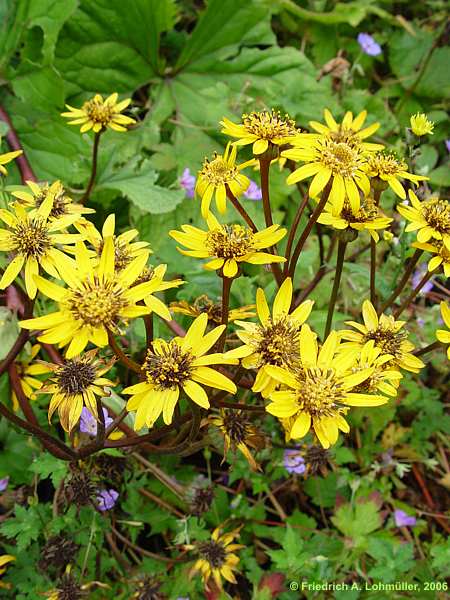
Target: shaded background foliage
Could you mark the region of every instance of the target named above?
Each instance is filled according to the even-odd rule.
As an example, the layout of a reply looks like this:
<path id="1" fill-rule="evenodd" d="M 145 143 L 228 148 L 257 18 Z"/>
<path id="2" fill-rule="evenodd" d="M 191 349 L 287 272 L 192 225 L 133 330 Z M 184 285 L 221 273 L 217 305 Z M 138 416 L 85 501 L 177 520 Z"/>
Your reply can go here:
<path id="1" fill-rule="evenodd" d="M 0 4 L 0 103 L 7 109 L 38 179 L 60 179 L 76 194 L 89 178 L 93 138 L 67 126 L 60 116 L 66 102 L 76 107 L 94 93 L 131 95 L 139 126 L 124 135 L 109 131 L 103 136 L 97 182 L 92 199 L 99 223 L 113 210 L 121 226 L 137 225 L 142 239 L 150 241 L 156 262 L 168 262 L 171 275 L 183 274 L 188 283 L 172 297 L 191 299 L 208 287 L 212 296 L 219 295 L 218 282 L 197 263 L 179 255 L 166 232 L 184 222 L 200 223 L 198 205 L 186 197 L 177 180 L 187 166 L 195 173 L 204 156 L 224 147 L 217 121 L 251 110 L 272 106 L 288 112 L 303 128 L 327 107 L 337 114 L 366 109 L 382 125 L 376 136 L 389 141 L 402 155 L 404 132 L 411 114 L 422 110 L 437 125 L 416 159 L 416 173 L 429 176 L 431 187 L 445 194 L 450 181 L 445 140 L 450 137 L 447 115 L 449 92 L 448 66 L 450 59 L 444 1 L 414 2 L 373 1 L 296 3 L 291 0 L 211 0 L 207 3 L 184 0 L 4 0 Z M 448 464 L 439 460 L 448 445 L 449 419 L 444 413 L 446 362 L 437 356 L 420 384 L 407 380 L 400 404 L 381 408 L 367 421 L 357 411 L 352 423 L 358 428 L 350 447 L 338 446 L 333 453 L 333 469 L 302 482 L 288 478 L 282 466 L 282 449 L 272 448 L 260 453 L 265 473 L 249 475 L 246 463 L 237 456 L 229 473 L 206 451 L 191 459 L 163 458 L 157 464 L 187 487 L 213 464 L 216 495 L 212 509 L 200 518 L 190 516 L 185 504 L 149 472 L 129 469 L 122 473 L 120 510 L 131 540 L 156 553 L 163 552 L 168 540 L 207 539 L 209 529 L 232 516 L 245 521 L 242 579 L 238 588 L 242 598 L 271 598 L 262 577 L 282 572 L 287 580 L 348 581 L 359 579 L 424 581 L 445 577 L 450 555 L 444 532 L 426 513 L 431 510 L 410 470 L 412 462 L 424 467 L 437 512 L 445 508 L 445 492 L 449 486 Z M 17 587 L 14 598 L 29 599 L 50 588 L 55 572 L 34 570 L 47 538 L 69 530 L 80 547 L 97 549 L 84 555 L 88 577 L 111 584 L 110 591 L 92 591 L 93 597 L 131 597 L 122 567 L 103 543 L 109 522 L 84 507 L 77 518 L 74 507 L 52 519 L 54 491 L 68 474 L 65 467 L 2 423 L 0 427 L 2 471 L 20 491 L 2 501 L 5 510 L 16 509 L 0 530 L 3 540 L 16 543 L 17 564 L 10 578 Z M 184 565 L 172 565 L 172 575 L 167 579 L 165 565 L 147 556 L 135 573 L 159 573 L 167 596 L 204 597 L 197 581 L 186 582 Z M 358 307 L 366 285 L 366 264 L 348 264 L 344 268 L 342 321 Z M 297 206 L 296 191 L 285 185 L 285 175 L 274 170 L 272 200 L 278 222 L 289 222 Z M 404 241 L 385 265 L 379 278 L 383 293 L 388 293 L 410 251 Z M 417 307 L 416 341 L 430 340 L 438 315 L 437 307 L 424 301 Z M 411 506 L 424 511 L 414 531 L 395 529 L 389 510 L 393 507 Z M 235 282 L 232 301 L 237 306 L 253 302 L 252 283 L 274 285 L 256 272 Z M 358 31 L 370 31 L 383 46 L 383 54 L 374 58 L 362 54 L 356 39 Z M 312 318 L 323 320 L 330 289 L 330 277 L 326 277 L 313 294 L 317 306 Z M 296 275 L 309 280 L 317 268 L 317 248 L 312 242 Z M 142 496 L 142 487 L 177 508 L 183 518 Z M 269 497 L 281 482 L 284 486 L 279 498 L 287 515 L 283 522 Z M 364 598 L 365 592 L 310 594 L 305 597 Z M 258 226 L 263 224 L 258 204 L 248 200 L 246 207 Z M 2 340 L 15 339 L 15 322 L 2 329 Z M 144 337 L 136 325 L 130 335 L 131 346 Z M 273 597 L 294 598 L 292 591 L 277 591 Z M 20 183 L 14 167 L 8 183 Z M 9 394 L 4 379 L 1 394 Z M 382 457 L 391 452 L 391 463 Z"/>

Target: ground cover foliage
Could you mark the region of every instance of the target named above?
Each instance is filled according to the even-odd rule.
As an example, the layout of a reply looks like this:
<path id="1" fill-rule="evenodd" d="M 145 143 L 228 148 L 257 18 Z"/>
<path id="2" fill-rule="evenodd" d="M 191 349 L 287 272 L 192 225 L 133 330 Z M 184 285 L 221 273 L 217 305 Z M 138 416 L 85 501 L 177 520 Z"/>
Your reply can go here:
<path id="1" fill-rule="evenodd" d="M 2 231 L 12 230 L 29 219 L 56 220 L 56 199 L 69 198 L 53 242 L 58 252 L 37 267 L 22 264 L 0 294 L 1 421 L 0 426 L 0 598 L 70 600 L 81 598 L 159 599 L 424 598 L 446 598 L 450 552 L 448 511 L 448 327 L 449 216 L 448 31 L 445 2 L 238 0 L 199 2 L 188 0 L 6 0 L 0 4 L 0 147 Z M 88 302 L 82 315 L 83 293 L 62 320 L 65 335 L 52 330 L 59 316 L 27 325 L 24 320 L 58 313 L 59 294 L 44 281 L 74 290 L 74 268 L 78 277 L 88 269 L 105 285 L 119 276 L 121 305 Z M 280 338 L 294 358 L 251 359 L 241 348 L 251 346 L 246 325 L 277 316 L 285 318 L 299 305 L 304 311 Z M 240 125 L 252 111 L 288 128 L 261 146 L 222 120 Z M 364 174 L 339 187 L 322 150 L 344 143 L 348 160 L 358 160 Z M 364 331 L 358 339 L 348 320 L 376 331 L 373 312 L 405 320 L 394 349 Z M 74 119 L 91 120 L 95 130 L 82 131 L 60 114 L 83 106 L 100 93 L 97 107 L 116 106 L 96 132 L 94 117 L 73 113 Z M 161 365 L 172 344 L 198 358 L 170 389 L 161 378 L 161 368 L 172 382 L 174 359 Z M 431 233 L 410 224 L 429 198 L 439 198 Z M 0 265 L 3 277 L 21 252 L 0 232 Z M 383 144 L 402 168 L 385 173 L 387 155 L 370 164 L 378 150 L 364 144 Z M 198 231 L 219 231 L 211 213 L 224 225 L 219 247 Z M 91 374 L 90 392 L 80 400 L 80 380 L 70 383 L 82 372 Z M 143 373 L 150 389 L 143 401 L 134 387 Z M 339 386 L 350 392 L 330 408 L 326 402 Z M 79 324 L 89 311 L 89 327 L 69 327 L 77 304 Z M 41 195 L 25 181 L 55 184 Z M 368 138 L 358 137 L 358 130 L 379 123 Z M 309 364 L 317 344 L 324 364 Z M 353 129 L 352 138 L 333 138 L 333 132 Z M 265 233 L 256 248 L 251 227 Z M 321 385 L 313 402 L 304 390 Z M 65 381 L 72 393 L 55 399 Z M 20 148 L 24 154 L 1 160 L 2 155 Z M 194 330 L 190 346 L 177 337 Z M 92 318 L 107 324 L 92 334 Z M 322 166 L 307 173 L 303 166 L 315 161 Z M 201 256 L 220 261 L 205 269 Z M 266 344 L 280 342 L 272 330 Z M 60 372 L 72 361 L 68 380 Z M 165 393 L 183 387 L 180 398 Z M 135 239 L 125 237 L 131 228 L 139 231 Z M 366 378 L 349 379 L 365 369 Z M 246 252 L 236 252 L 245 237 Z M 367 110 L 365 123 L 354 123 Z M 403 581 L 395 590 L 382 587 Z"/>

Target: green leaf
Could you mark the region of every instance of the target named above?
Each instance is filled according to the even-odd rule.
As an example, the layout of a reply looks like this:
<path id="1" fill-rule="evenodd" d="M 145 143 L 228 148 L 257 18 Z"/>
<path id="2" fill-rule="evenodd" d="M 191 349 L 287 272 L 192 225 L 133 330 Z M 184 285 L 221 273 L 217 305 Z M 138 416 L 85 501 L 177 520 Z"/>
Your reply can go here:
<path id="1" fill-rule="evenodd" d="M 8 520 L 0 526 L 0 532 L 6 537 L 10 539 L 16 538 L 17 548 L 19 552 L 27 548 L 31 542 L 38 539 L 42 527 L 42 523 L 38 511 L 40 507 L 36 506 L 28 508 L 15 504 L 15 517 Z"/>
<path id="2" fill-rule="evenodd" d="M 345 504 L 339 507 L 336 511 L 335 516 L 331 519 L 333 523 L 344 535 L 353 539 L 356 543 L 361 542 L 363 538 L 377 529 L 381 526 L 382 522 L 377 505 L 371 501 L 365 502 L 358 502 L 354 505 L 350 504 Z"/>
<path id="3" fill-rule="evenodd" d="M 174 3 L 170 0 L 151 1 L 143 0 L 129 0 L 125 5 L 122 0 L 81 0 L 80 5 L 60 34 L 56 48 L 56 66 L 70 84 L 70 89 L 73 94 L 81 92 L 96 93 L 129 92 L 139 87 L 151 79 L 156 73 L 158 40 L 160 32 L 170 26 L 174 20 Z"/>
<path id="4" fill-rule="evenodd" d="M 16 340 L 19 332 L 19 330 L 17 318 L 12 311 L 5 307 L 0 307 L 0 337 L 1 341 L 0 350 L 0 360 L 4 359 Z"/>
<path id="5" fill-rule="evenodd" d="M 180 55 L 177 65 L 177 70 L 203 56 L 209 56 L 220 50 L 221 59 L 233 52 L 238 45 L 271 44 L 276 40 L 270 30 L 270 12 L 268 3 L 263 0 L 250 0 L 244 3 L 240 0 L 209 0 L 207 9 L 200 18 L 191 36 Z M 260 24 L 265 22 L 265 26 L 262 31 Z"/>
<path id="6" fill-rule="evenodd" d="M 176 207 L 183 199 L 184 195 L 184 191 L 179 189 L 170 189 L 162 187 L 156 184 L 157 173 L 149 168 L 146 160 L 137 169 L 137 160 L 133 159 L 121 169 L 96 186 L 96 191 L 103 190 L 115 190 L 120 192 L 125 196 L 138 208 L 144 213 L 160 214 L 173 211 Z"/>
<path id="7" fill-rule="evenodd" d="M 450 187 L 450 170 L 448 165 L 443 165 L 433 170 L 429 173 L 430 183 L 436 186 L 443 187 Z"/>
<path id="8" fill-rule="evenodd" d="M 68 473 L 67 463 L 58 459 L 49 453 L 44 453 L 34 460 L 29 467 L 30 471 L 39 475 L 43 479 L 50 478 L 54 487 L 56 489 L 62 480 Z"/>
<path id="9" fill-rule="evenodd" d="M 337 473 L 331 473 L 325 478 L 317 476 L 307 479 L 304 485 L 304 490 L 314 503 L 323 507 L 331 507 L 335 505 L 337 489 Z"/>

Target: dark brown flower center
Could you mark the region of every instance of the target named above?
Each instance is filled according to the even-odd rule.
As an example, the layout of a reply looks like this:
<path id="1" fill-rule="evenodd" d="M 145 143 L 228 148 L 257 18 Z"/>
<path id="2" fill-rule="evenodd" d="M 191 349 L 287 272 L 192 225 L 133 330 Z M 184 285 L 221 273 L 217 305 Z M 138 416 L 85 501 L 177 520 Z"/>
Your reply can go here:
<path id="1" fill-rule="evenodd" d="M 287 366 L 291 367 L 299 362 L 299 327 L 287 318 L 283 318 L 275 321 L 271 320 L 264 326 L 260 326 L 259 331 L 260 338 L 257 349 L 261 356 L 261 359 L 264 364 L 270 364 L 278 366 Z"/>
<path id="2" fill-rule="evenodd" d="M 14 249 L 17 253 L 21 254 L 27 258 L 33 257 L 37 259 L 43 256 L 51 245 L 51 242 L 49 237 L 47 224 L 42 219 L 36 218 L 34 219 L 29 219 L 19 222 L 16 227 L 12 230 Z"/>
<path id="3" fill-rule="evenodd" d="M 56 378 L 61 389 L 68 395 L 82 394 L 91 385 L 92 385 L 96 376 L 96 370 L 94 366 L 82 359 L 73 359 L 66 362 L 66 364 L 56 371 Z"/>
<path id="4" fill-rule="evenodd" d="M 225 549 L 223 545 L 217 542 L 210 540 L 212 541 L 204 542 L 200 543 L 198 547 L 200 555 L 214 568 L 220 568 L 224 564 L 226 557 L 226 553 Z"/>
<path id="5" fill-rule="evenodd" d="M 143 366 L 143 370 L 149 382 L 156 384 L 163 389 L 167 389 L 183 385 L 186 380 L 190 378 L 193 355 L 183 350 L 174 340 L 169 343 L 164 345 L 155 352 L 154 349 L 149 349 Z"/>
<path id="6" fill-rule="evenodd" d="M 253 234 L 250 229 L 245 228 L 240 225 L 223 225 L 220 229 L 216 229 L 208 232 L 206 240 L 206 244 L 210 250 L 211 254 L 221 258 L 238 258 L 244 256 L 252 250 L 253 238 Z"/>

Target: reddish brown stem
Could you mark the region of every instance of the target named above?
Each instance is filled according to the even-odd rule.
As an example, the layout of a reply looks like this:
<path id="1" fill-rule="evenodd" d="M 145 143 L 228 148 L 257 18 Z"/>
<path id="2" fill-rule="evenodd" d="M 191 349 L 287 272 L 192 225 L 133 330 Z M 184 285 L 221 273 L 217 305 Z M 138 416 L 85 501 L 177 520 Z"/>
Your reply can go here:
<path id="1" fill-rule="evenodd" d="M 8 130 L 6 137 L 9 146 L 12 151 L 23 150 L 16 132 L 9 116 L 5 110 L 0 105 L 0 119 L 8 125 Z M 24 184 L 27 180 L 38 181 L 30 165 L 24 152 L 23 154 L 17 157 L 15 160 L 21 174 L 22 181 Z"/>

